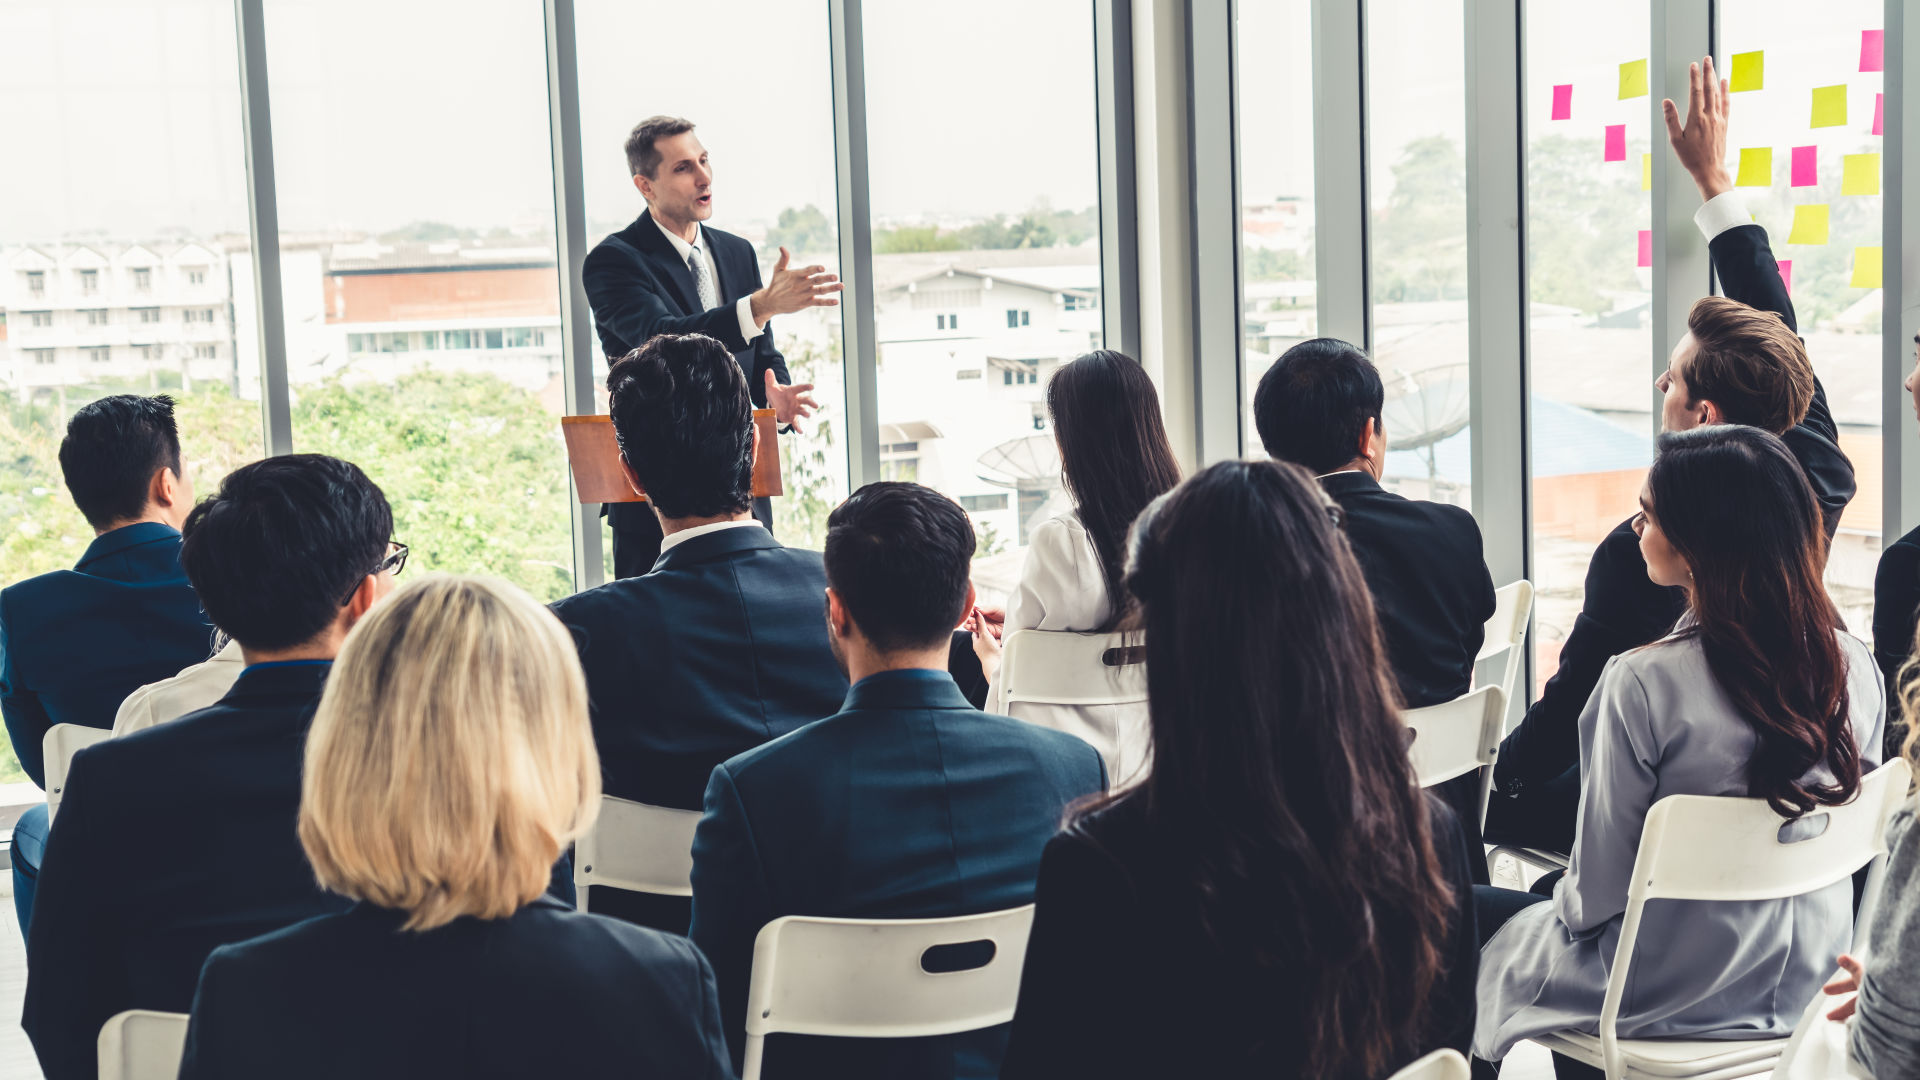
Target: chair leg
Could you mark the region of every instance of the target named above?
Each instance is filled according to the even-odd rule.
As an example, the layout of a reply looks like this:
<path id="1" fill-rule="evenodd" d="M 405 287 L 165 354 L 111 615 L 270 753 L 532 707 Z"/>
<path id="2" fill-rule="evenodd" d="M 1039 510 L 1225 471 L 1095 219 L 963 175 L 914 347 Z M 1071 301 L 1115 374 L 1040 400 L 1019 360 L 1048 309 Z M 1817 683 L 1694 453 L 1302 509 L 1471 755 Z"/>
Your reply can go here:
<path id="1" fill-rule="evenodd" d="M 741 1073 L 741 1080 L 760 1080 L 765 1036 L 748 1033 L 745 1046 L 743 1066 Z"/>
<path id="2" fill-rule="evenodd" d="M 576 902 L 578 912 L 589 912 L 589 893 L 591 886 L 580 883 L 576 889 Z"/>

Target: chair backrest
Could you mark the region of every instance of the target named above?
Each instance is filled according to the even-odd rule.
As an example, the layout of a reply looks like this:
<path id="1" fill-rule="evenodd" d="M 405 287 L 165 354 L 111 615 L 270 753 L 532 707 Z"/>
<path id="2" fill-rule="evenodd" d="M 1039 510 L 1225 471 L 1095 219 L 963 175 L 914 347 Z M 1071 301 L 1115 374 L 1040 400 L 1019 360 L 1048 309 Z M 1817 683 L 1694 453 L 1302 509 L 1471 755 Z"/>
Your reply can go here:
<path id="1" fill-rule="evenodd" d="M 1654 804 L 1645 821 L 1628 890 L 1627 904 L 1604 1000 L 1599 1028 L 1609 1076 L 1621 1076 L 1616 1030 L 1617 1018 L 1645 904 L 1652 899 L 1747 901 L 1796 897 L 1847 879 L 1855 872 L 1886 853 L 1886 825 L 1907 794 L 1911 770 L 1904 760 L 1895 759 L 1864 777 L 1855 800 L 1841 807 L 1822 807 L 1795 823 L 1785 822 L 1763 799 L 1682 795 L 1667 796 Z"/>
<path id="2" fill-rule="evenodd" d="M 99 1080 L 177 1080 L 188 1031 L 189 1015 L 136 1009 L 122 1012 L 108 1019 L 100 1031 L 97 1042 Z"/>
<path id="3" fill-rule="evenodd" d="M 990 711 L 1006 714 L 1009 707 L 1020 702 L 1057 705 L 1114 705 L 1146 702 L 1147 696 L 1143 635 L 1117 632 L 1104 634 L 1057 631 L 1019 630 L 1007 636 Z"/>
<path id="4" fill-rule="evenodd" d="M 757 1080 L 765 1036 L 776 1032 L 863 1038 L 896 1038 L 951 1034 L 1007 1023 L 1013 1016 L 1033 913 L 1032 904 L 1009 910 L 949 918 L 889 920 L 863 920 L 788 915 L 764 925 L 756 938 L 746 1013 L 747 1045 L 742 1080 Z M 964 955 L 978 965 L 952 971 L 940 958 L 949 951 L 956 962 Z"/>
<path id="5" fill-rule="evenodd" d="M 1500 686 L 1488 685 L 1439 705 L 1409 710 L 1402 714 L 1407 725 L 1415 734 L 1409 751 L 1421 787 L 1430 787 L 1493 763 L 1501 740 L 1506 708 L 1506 695 Z"/>
<path id="6" fill-rule="evenodd" d="M 584 908 L 586 887 L 597 885 L 668 896 L 691 896 L 692 842 L 700 817 L 700 812 L 664 808 L 604 795 L 594 827 L 575 844 L 574 880 Z"/>
<path id="7" fill-rule="evenodd" d="M 1469 1080 L 1470 1068 L 1466 1058 L 1458 1051 L 1450 1047 L 1433 1051 L 1394 1073 L 1390 1080 Z"/>
<path id="8" fill-rule="evenodd" d="M 46 799 L 50 821 L 62 797 L 72 759 L 80 750 L 109 738 L 112 730 L 75 724 L 57 724 L 50 727 L 43 738 L 43 760 L 46 784 Z"/>
<path id="9" fill-rule="evenodd" d="M 1483 642 L 1476 659 L 1476 664 L 1504 654 L 1501 685 L 1509 702 L 1513 700 L 1519 673 L 1525 668 L 1525 654 L 1523 650 L 1529 627 L 1534 598 L 1534 588 L 1530 581 L 1521 578 L 1495 591 L 1496 609 L 1485 625 Z"/>

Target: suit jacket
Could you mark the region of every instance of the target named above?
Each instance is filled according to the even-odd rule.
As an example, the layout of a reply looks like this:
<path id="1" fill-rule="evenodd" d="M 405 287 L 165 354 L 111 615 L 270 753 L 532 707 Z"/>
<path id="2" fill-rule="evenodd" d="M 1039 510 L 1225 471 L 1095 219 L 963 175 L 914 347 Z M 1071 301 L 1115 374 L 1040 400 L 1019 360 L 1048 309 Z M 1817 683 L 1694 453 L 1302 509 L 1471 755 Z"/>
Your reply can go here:
<path id="1" fill-rule="evenodd" d="M 1474 663 L 1495 606 L 1494 586 L 1485 564 L 1480 529 L 1470 513 L 1459 507 L 1402 497 L 1384 490 L 1369 474 L 1350 470 L 1321 477 L 1321 486 L 1345 513 L 1345 532 L 1372 594 L 1391 665 L 1408 708 L 1444 703 L 1470 690 Z"/>
<path id="2" fill-rule="evenodd" d="M 1103 790 L 1106 776 L 1098 752 L 1075 737 L 973 709 L 945 672 L 912 670 L 877 673 L 852 686 L 841 712 L 730 760 L 713 771 L 694 845 L 692 937 L 716 968 L 727 1037 L 737 1065 L 744 1047 L 744 1015 L 754 941 L 763 924 L 789 913 L 860 918 L 942 917 L 1014 908 L 1030 902 L 1042 850 L 1073 800 Z M 958 1078 L 996 1076 L 1007 1031 L 998 1028 L 955 1036 L 907 1040 L 848 1040 L 779 1036 L 768 1039 L 765 1077 L 802 1077 Z"/>
<path id="3" fill-rule="evenodd" d="M 179 564 L 180 533 L 165 524 L 144 521 L 97 536 L 73 570 L 57 571 L 22 581 L 0 591 L 0 707 L 18 759 L 33 782 L 45 786 L 41 743 L 48 728 L 63 722 L 110 729 L 122 700 L 138 687 L 171 676 L 211 655 L 213 630 Z"/>
<path id="4" fill-rule="evenodd" d="M 77 755 L 49 838 L 27 941 L 30 964 L 22 1020 L 49 1080 L 95 1077 L 98 1028 L 113 1014 L 131 1008 L 187 1012 L 201 966 L 215 947 L 253 937 L 348 905 L 318 887 L 295 832 L 305 738 L 328 672 L 326 664 L 251 667 L 218 703 L 186 717 L 90 747 Z"/>
<path id="5" fill-rule="evenodd" d="M 759 289 L 763 283 L 753 245 L 739 236 L 701 225 L 717 271 L 716 291 L 721 306 L 702 311 L 693 274 L 646 210 L 629 226 L 605 238 L 588 253 L 583 266 L 583 282 L 605 357 L 611 363 L 660 333 L 700 333 L 716 339 L 732 352 L 746 376 L 754 407 L 765 407 L 764 373 L 771 370 L 782 385 L 791 381 L 783 356 L 776 346 L 770 320 L 751 342 L 743 340 L 735 307 L 739 299 Z M 641 503 L 615 503 L 605 507 L 611 526 L 617 531 L 656 532 L 658 527 L 649 507 Z"/>
<path id="6" fill-rule="evenodd" d="M 1916 528 L 1885 549 L 1879 561 L 1875 577 L 1872 631 L 1875 659 L 1883 674 L 1888 704 L 1885 750 L 1889 759 L 1898 755 L 1908 729 L 1901 714 L 1898 673 L 1914 651 L 1916 620 L 1920 620 L 1920 528 Z"/>
<path id="7" fill-rule="evenodd" d="M 488 921 L 467 917 L 425 932 L 401 931 L 402 913 L 365 904 L 213 952 L 200 978 L 181 1076 L 185 1080 L 334 1080 L 345 1077 L 402 1080 L 425 1077 L 512 1078 L 597 1075 L 730 1080 L 711 969 L 686 940 L 576 911 L 546 896 L 506 918 Z"/>
<path id="8" fill-rule="evenodd" d="M 1684 609 L 1683 591 L 1651 584 L 1630 522 L 1623 522 L 1605 538 L 1589 564 L 1582 609 L 1561 649 L 1558 668 L 1520 726 L 1504 741 L 1496 769 L 1496 796 L 1488 807 L 1487 838 L 1569 847 L 1573 838 L 1572 805 L 1563 805 L 1555 822 L 1543 823 L 1527 795 L 1579 765 L 1578 721 L 1607 663 L 1614 656 L 1665 636 Z M 1838 431 L 1821 384 L 1816 377 L 1814 398 L 1805 419 L 1781 437 L 1808 476 L 1830 540 L 1856 487 L 1852 466 L 1838 445 Z M 1797 332 L 1795 313 L 1762 226 L 1745 224 L 1714 237 L 1709 248 L 1726 296 L 1760 310 L 1775 312 Z M 1543 824 L 1550 826 L 1545 837 L 1537 829 Z"/>

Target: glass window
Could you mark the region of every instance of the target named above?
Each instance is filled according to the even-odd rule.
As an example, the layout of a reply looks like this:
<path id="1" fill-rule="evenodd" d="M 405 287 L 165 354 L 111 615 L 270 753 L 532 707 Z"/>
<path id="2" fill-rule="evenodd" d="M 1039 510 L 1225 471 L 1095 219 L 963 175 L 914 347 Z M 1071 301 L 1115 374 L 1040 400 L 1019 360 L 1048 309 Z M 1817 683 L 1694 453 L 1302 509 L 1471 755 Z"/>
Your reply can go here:
<path id="1" fill-rule="evenodd" d="M 132 273 L 134 287 L 137 291 L 146 292 L 151 290 L 151 281 L 152 273 L 150 268 L 135 268 Z"/>
<path id="2" fill-rule="evenodd" d="M 504 330 L 493 329 L 484 331 L 485 349 L 504 349 Z"/>
<path id="3" fill-rule="evenodd" d="M 1647 97 L 1619 99 L 1619 66 L 1648 57 L 1649 21 L 1646 5 L 1600 8 L 1534 0 L 1527 5 L 1527 239 L 1532 410 L 1531 443 L 1536 685 L 1550 677 L 1583 601 L 1586 569 L 1598 542 L 1636 510 L 1658 420 L 1652 410 L 1651 268 L 1637 266 L 1641 231 L 1651 228 L 1651 193 L 1642 187 L 1647 153 L 1666 152 L 1664 130 L 1652 141 Z M 1622 160 L 1605 161 L 1608 130 L 1623 125 L 1626 151 Z M 1569 116 L 1554 120 L 1556 95 L 1565 100 Z"/>
<path id="4" fill-rule="evenodd" d="M 82 269 L 77 273 L 80 290 L 83 295 L 91 295 L 98 293 L 99 283 L 99 273 L 97 269 Z"/>
<path id="5" fill-rule="evenodd" d="M 1884 385 L 1881 367 L 1881 292 L 1878 287 L 1878 261 L 1882 242 L 1881 137 L 1874 133 L 1877 101 L 1885 89 L 1881 72 L 1860 72 L 1864 31 L 1882 29 L 1885 5 L 1867 0 L 1837 0 L 1822 5 L 1817 19 L 1783 0 L 1729 0 L 1721 5 L 1720 64 L 1739 53 L 1764 51 L 1763 88 L 1732 94 L 1728 149 L 1736 157 L 1746 148 L 1770 148 L 1773 167 L 1766 186 L 1740 187 L 1748 210 L 1767 229 L 1776 258 L 1786 267 L 1798 326 L 1840 432 L 1840 444 L 1853 464 L 1858 490 L 1843 515 L 1830 552 L 1826 575 L 1828 588 L 1853 633 L 1871 636 L 1872 586 L 1882 541 L 1881 400 L 1899 389 Z M 1824 243 L 1791 243 L 1795 206 L 1823 204 L 1829 208 L 1829 228 Z M 1844 122 L 1813 127 L 1816 90 L 1839 86 L 1846 103 Z M 1855 277 L 1870 268 L 1871 278 Z"/>
<path id="6" fill-rule="evenodd" d="M 522 0 L 431 0 L 399 5 L 368 0 L 267 0 L 265 10 L 284 277 L 294 448 L 352 459 L 380 484 L 394 505 L 396 536 L 410 545 L 418 569 L 489 573 L 512 581 L 544 600 L 573 590 L 568 477 L 559 425 L 559 352 L 456 358 L 413 350 L 411 335 L 483 319 L 558 319 L 558 294 L 542 7 Z M 349 367 L 336 360 L 352 332 L 379 334 L 381 351 Z M 457 163 L 485 159 L 480 182 L 462 181 Z"/>
<path id="7" fill-rule="evenodd" d="M 473 344 L 471 331 L 462 329 L 444 331 L 445 347 L 450 350 L 459 349 L 471 349 Z"/>

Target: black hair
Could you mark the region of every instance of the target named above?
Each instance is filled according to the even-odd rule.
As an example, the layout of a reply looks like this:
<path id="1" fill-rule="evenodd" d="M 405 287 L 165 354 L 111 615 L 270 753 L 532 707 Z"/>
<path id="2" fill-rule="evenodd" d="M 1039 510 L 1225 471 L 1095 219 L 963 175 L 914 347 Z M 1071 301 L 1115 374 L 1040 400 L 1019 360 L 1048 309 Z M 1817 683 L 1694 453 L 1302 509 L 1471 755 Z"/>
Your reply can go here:
<path id="1" fill-rule="evenodd" d="M 827 579 L 861 633 L 882 653 L 933 646 L 949 640 L 964 613 L 976 540 L 969 517 L 951 498 L 915 483 L 883 481 L 863 486 L 829 515 L 824 556 Z"/>
<path id="2" fill-rule="evenodd" d="M 114 523 L 139 519 L 147 509 L 152 478 L 164 467 L 181 476 L 182 462 L 173 399 L 168 396 L 113 395 L 95 400 L 74 412 L 58 453 L 64 479 L 78 508 L 93 527 L 102 531 Z"/>
<path id="3" fill-rule="evenodd" d="M 217 494 L 196 506 L 185 522 L 180 562 L 213 624 L 248 649 L 268 651 L 286 649 L 309 641 L 329 626 L 360 581 L 384 560 L 392 533 L 392 514 L 382 492 L 355 464 L 325 455 L 297 454 L 269 458 L 238 468 L 224 479 Z"/>
<path id="4" fill-rule="evenodd" d="M 1360 348 L 1334 338 L 1316 338 L 1296 344 L 1276 360 L 1260 380 L 1254 399 L 1255 425 L 1269 456 L 1301 465 L 1316 475 L 1343 467 L 1357 457 L 1359 444 L 1369 419 L 1379 422 L 1385 393 L 1377 368 Z"/>
<path id="5" fill-rule="evenodd" d="M 621 450 L 657 511 L 668 518 L 712 517 L 745 511 L 751 505 L 752 443 L 752 404 L 744 372 L 724 346 L 712 337 L 696 334 L 655 336 L 613 364 L 606 378 L 612 419 Z"/>

